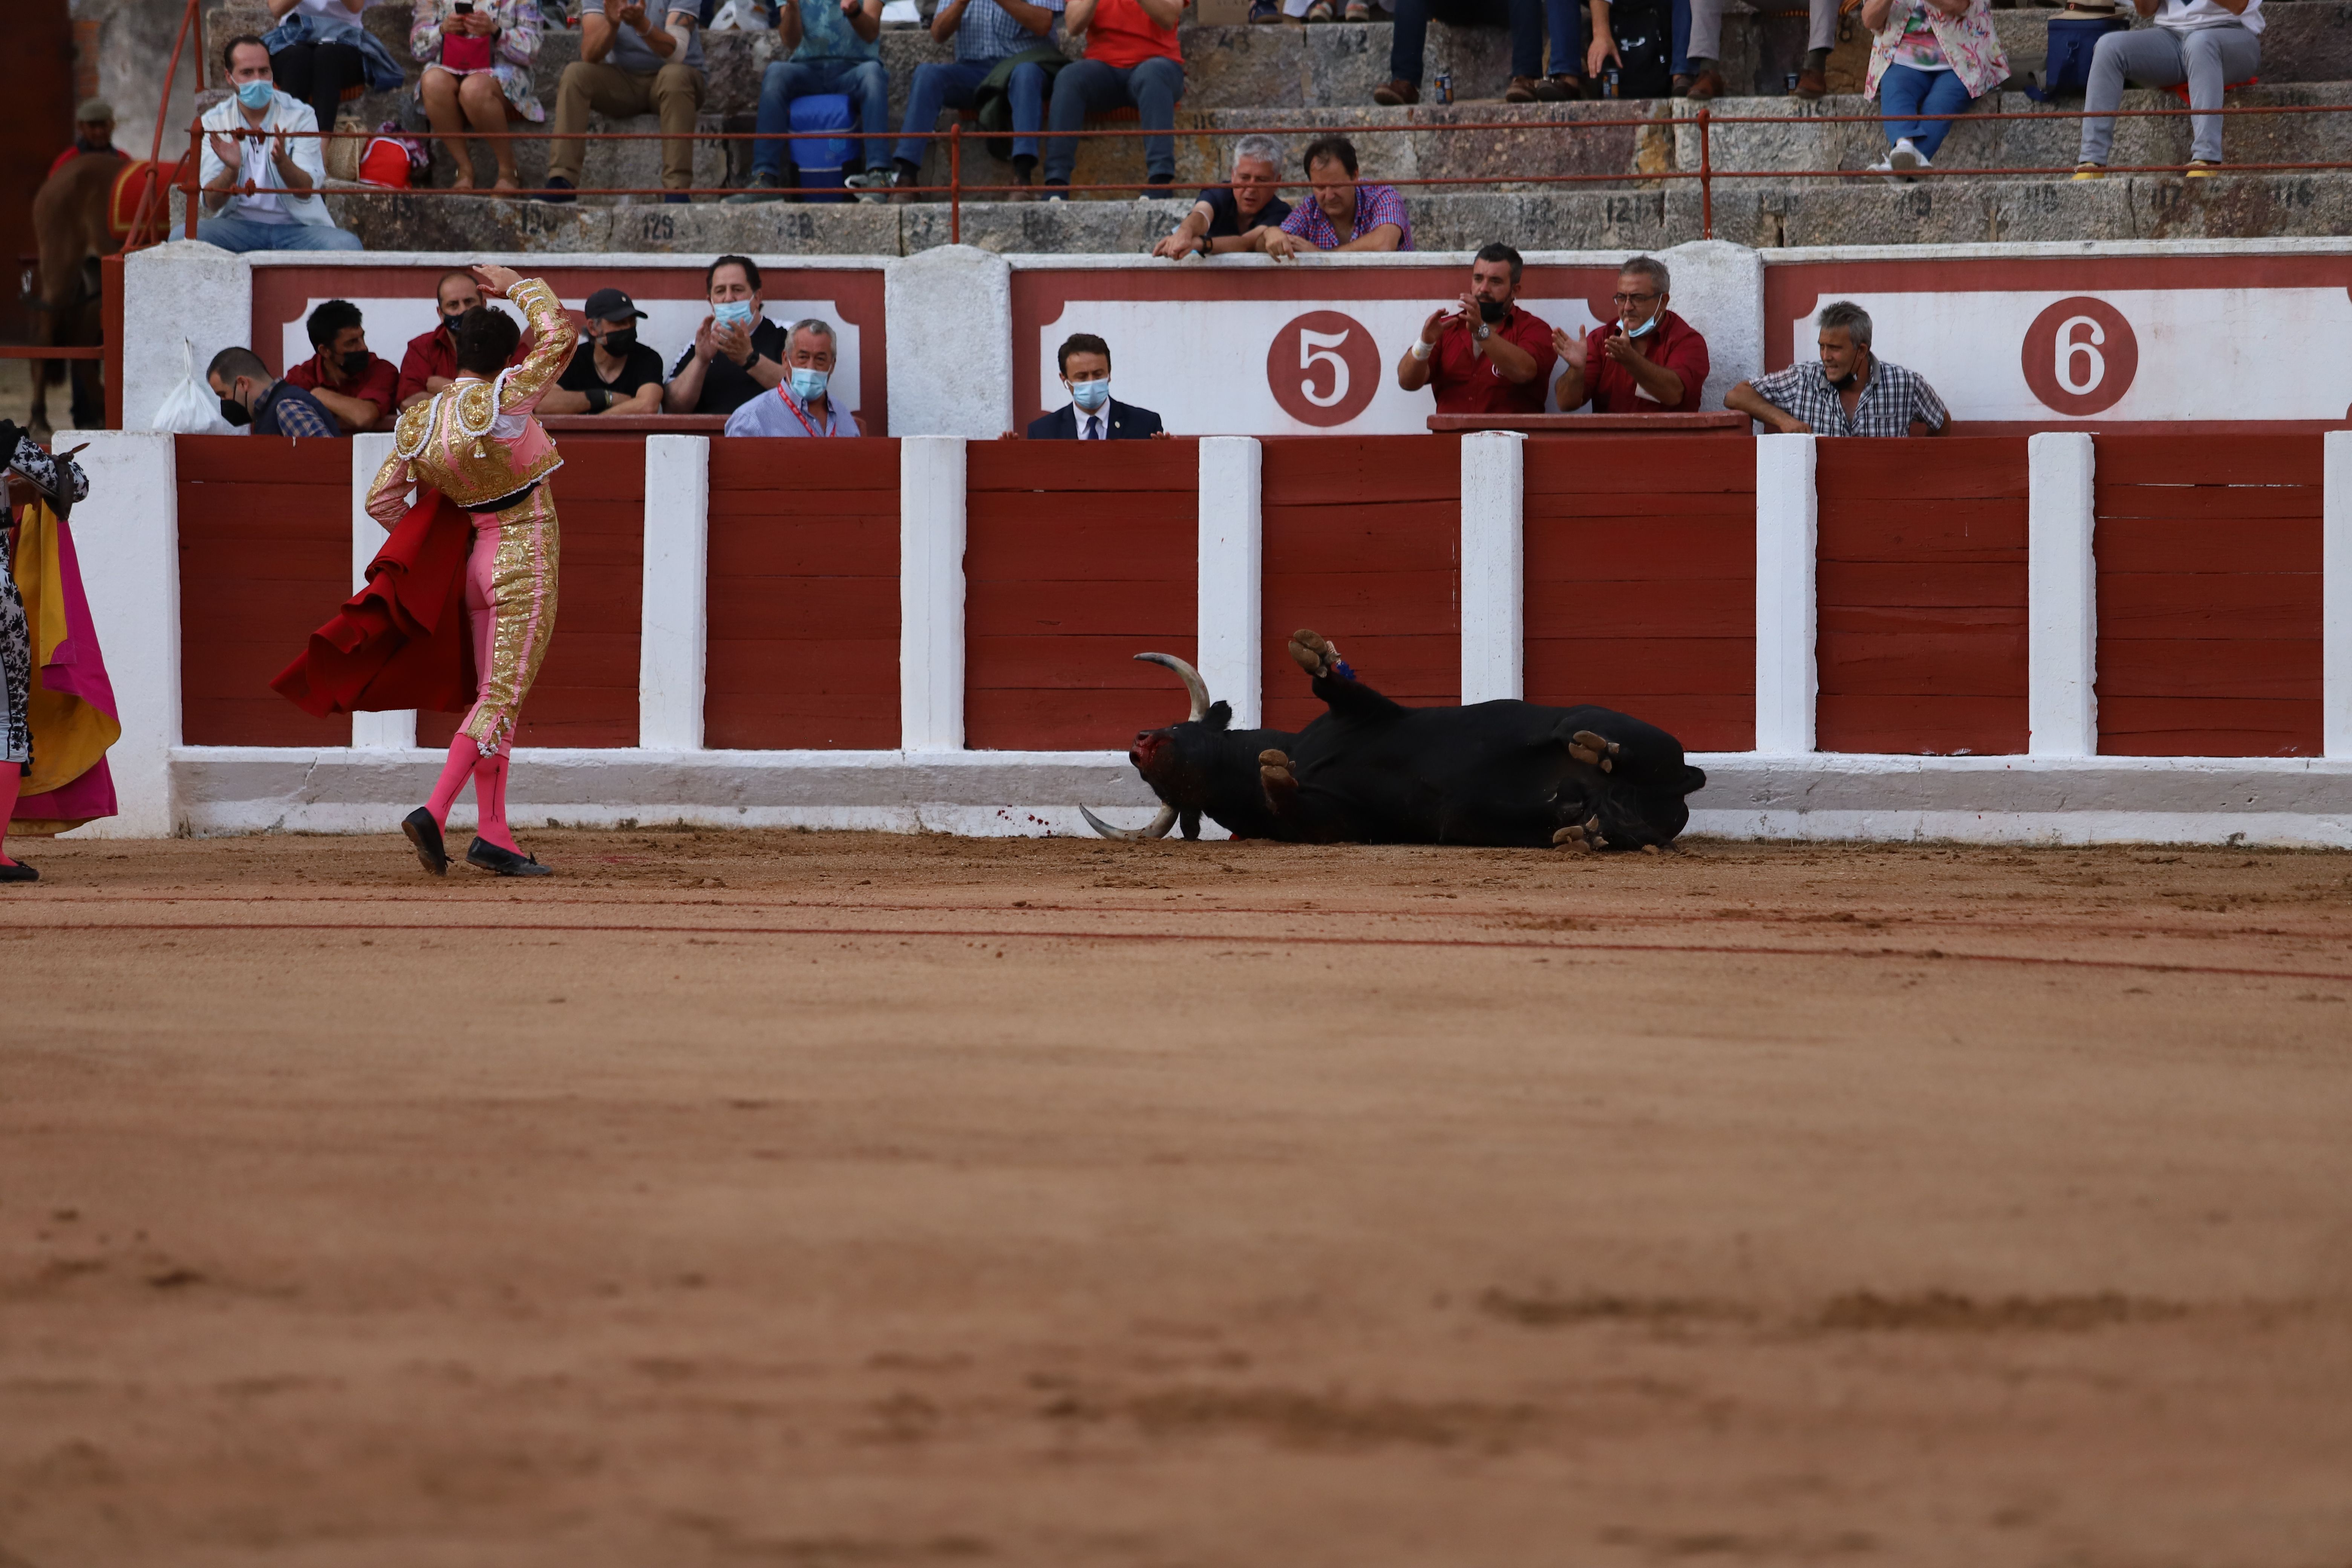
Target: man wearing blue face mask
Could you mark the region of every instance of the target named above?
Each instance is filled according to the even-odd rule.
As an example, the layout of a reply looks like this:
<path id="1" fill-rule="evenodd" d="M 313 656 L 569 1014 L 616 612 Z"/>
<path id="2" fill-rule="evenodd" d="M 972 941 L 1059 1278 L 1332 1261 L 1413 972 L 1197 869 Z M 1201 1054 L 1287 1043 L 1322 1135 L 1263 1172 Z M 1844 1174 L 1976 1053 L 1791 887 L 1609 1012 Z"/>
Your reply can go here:
<path id="1" fill-rule="evenodd" d="M 1556 384 L 1557 407 L 1570 413 L 1590 401 L 1594 413 L 1622 414 L 1697 411 L 1711 363 L 1704 337 L 1668 308 L 1670 279 L 1665 265 L 1650 257 L 1634 257 L 1622 267 L 1612 301 L 1615 317 L 1582 338 L 1558 330 L 1553 332 L 1554 346 L 1568 366 Z"/>
<path id="2" fill-rule="evenodd" d="M 1093 333 L 1076 333 L 1061 344 L 1057 356 L 1062 380 L 1073 402 L 1030 423 L 1026 433 L 1031 439 L 1138 439 L 1167 437 L 1160 416 L 1150 410 L 1116 401 L 1110 397 L 1111 358 L 1107 342 Z"/>
<path id="3" fill-rule="evenodd" d="M 761 277 L 757 264 L 745 256 L 719 257 L 706 270 L 706 292 L 713 313 L 698 327 L 693 343 L 673 366 L 663 405 L 668 413 L 729 415 L 787 381 L 785 330 L 764 316 Z"/>
<path id="4" fill-rule="evenodd" d="M 314 134 L 320 128 L 311 107 L 275 89 L 269 50 L 257 36 L 242 35 L 230 40 L 222 53 L 233 95 L 204 113 L 197 238 L 228 251 L 362 250 L 361 238 L 336 226 L 320 193 L 325 184 L 322 142 Z"/>
<path id="5" fill-rule="evenodd" d="M 841 410 L 829 389 L 837 357 L 837 338 L 831 324 L 813 317 L 797 322 L 789 330 L 785 380 L 772 390 L 750 400 L 730 416 L 723 432 L 727 437 L 854 437 L 863 434 L 854 411 Z"/>

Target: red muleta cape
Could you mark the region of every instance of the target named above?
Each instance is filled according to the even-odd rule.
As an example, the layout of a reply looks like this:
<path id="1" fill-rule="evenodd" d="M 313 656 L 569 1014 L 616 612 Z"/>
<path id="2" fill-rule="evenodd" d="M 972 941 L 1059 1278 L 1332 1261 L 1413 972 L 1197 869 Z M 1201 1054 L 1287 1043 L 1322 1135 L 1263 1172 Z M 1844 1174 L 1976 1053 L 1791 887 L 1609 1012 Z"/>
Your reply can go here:
<path id="1" fill-rule="evenodd" d="M 477 699 L 478 677 L 465 612 L 466 568 L 473 537 L 469 515 L 436 490 L 420 488 L 415 504 L 404 514 L 367 571 L 367 584 L 332 619 L 310 637 L 305 651 L 270 683 L 274 689 L 316 717 L 361 710 L 425 710 L 463 712 Z"/>

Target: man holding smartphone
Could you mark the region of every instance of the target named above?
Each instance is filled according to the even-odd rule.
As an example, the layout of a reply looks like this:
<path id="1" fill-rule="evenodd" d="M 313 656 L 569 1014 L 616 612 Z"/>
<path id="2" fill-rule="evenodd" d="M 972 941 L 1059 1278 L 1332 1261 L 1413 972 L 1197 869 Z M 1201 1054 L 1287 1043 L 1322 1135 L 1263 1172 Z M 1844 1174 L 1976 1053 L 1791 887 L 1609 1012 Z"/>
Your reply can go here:
<path id="1" fill-rule="evenodd" d="M 1515 248 L 1496 241 L 1478 250 L 1472 265 L 1471 284 L 1454 307 L 1433 311 L 1397 367 L 1398 384 L 1408 393 L 1428 386 L 1434 392 L 1436 411 L 1444 414 L 1541 414 L 1556 353 L 1551 326 L 1516 305 L 1524 263 Z"/>
<path id="2" fill-rule="evenodd" d="M 1558 383 L 1556 403 L 1560 411 L 1570 412 L 1590 402 L 1594 413 L 1624 414 L 1696 411 L 1711 363 L 1704 337 L 1668 308 L 1670 275 L 1664 262 L 1639 255 L 1622 264 L 1612 300 L 1615 315 L 1581 340 L 1563 331 L 1553 333 L 1553 345 L 1567 366 Z"/>

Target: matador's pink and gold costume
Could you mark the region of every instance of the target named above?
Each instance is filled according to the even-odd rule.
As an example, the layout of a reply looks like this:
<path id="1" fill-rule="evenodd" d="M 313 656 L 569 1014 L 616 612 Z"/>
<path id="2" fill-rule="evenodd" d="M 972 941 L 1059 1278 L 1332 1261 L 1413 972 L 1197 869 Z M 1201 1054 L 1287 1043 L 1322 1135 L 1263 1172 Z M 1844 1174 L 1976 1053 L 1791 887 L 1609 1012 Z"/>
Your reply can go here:
<path id="1" fill-rule="evenodd" d="M 427 809 L 439 827 L 468 774 L 475 778 L 482 840 L 520 857 L 505 821 L 504 797 L 509 755 L 519 712 L 546 653 L 557 620 L 559 521 L 547 481 L 562 459 L 532 411 L 569 363 L 578 336 L 546 282 L 527 279 L 511 286 L 507 296 L 523 308 L 537 341 L 525 359 L 491 380 L 464 379 L 400 415 L 393 456 L 378 473 L 365 503 L 371 515 L 392 531 L 409 510 L 409 487 L 432 489 L 472 516 L 473 540 L 466 568 L 465 607 L 479 685 Z"/>

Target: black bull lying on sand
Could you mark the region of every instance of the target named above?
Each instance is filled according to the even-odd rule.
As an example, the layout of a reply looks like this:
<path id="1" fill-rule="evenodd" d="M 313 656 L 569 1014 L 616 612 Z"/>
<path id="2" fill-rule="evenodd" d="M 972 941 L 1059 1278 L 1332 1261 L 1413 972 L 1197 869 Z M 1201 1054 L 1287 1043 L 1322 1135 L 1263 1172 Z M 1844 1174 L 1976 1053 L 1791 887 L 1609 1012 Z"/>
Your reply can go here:
<path id="1" fill-rule="evenodd" d="M 1203 814 L 1240 837 L 1297 842 L 1426 843 L 1507 847 L 1578 846 L 1589 850 L 1654 849 L 1672 842 L 1688 822 L 1685 798 L 1706 782 L 1674 736 L 1629 716 L 1599 707 L 1549 708 L 1513 700 L 1445 708 L 1405 708 L 1356 679 L 1328 640 L 1302 629 L 1289 646 L 1327 710 L 1299 732 L 1232 729 L 1229 705 L 1213 701 L 1200 675 L 1181 658 L 1153 652 L 1135 656 L 1174 670 L 1189 690 L 1192 712 L 1184 722 L 1139 733 L 1129 757 L 1163 804 L 1153 824 L 1137 832 L 1112 828 L 1087 811 L 1087 822 L 1107 837 L 1163 837 L 1180 819 L 1190 838 Z"/>

